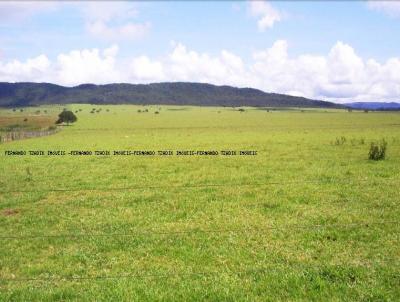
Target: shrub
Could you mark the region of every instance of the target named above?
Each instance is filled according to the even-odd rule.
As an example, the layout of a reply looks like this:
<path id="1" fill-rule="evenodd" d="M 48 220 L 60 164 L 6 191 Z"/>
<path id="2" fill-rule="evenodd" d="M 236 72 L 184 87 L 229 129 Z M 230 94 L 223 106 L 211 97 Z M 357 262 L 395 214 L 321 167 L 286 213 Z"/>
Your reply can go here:
<path id="1" fill-rule="evenodd" d="M 26 170 L 27 177 L 26 178 L 27 181 L 31 181 L 32 179 L 32 174 L 29 167 L 27 167 Z"/>
<path id="2" fill-rule="evenodd" d="M 26 122 L 29 120 L 26 118 L 25 117 L 23 121 Z"/>
<path id="3" fill-rule="evenodd" d="M 369 155 L 369 159 L 372 160 L 381 160 L 385 159 L 387 147 L 387 142 L 383 139 L 382 141 L 378 143 L 372 142 L 370 146 Z"/>
<path id="4" fill-rule="evenodd" d="M 346 138 L 343 136 L 339 138 L 337 137 L 334 143 L 336 145 L 342 145 L 346 142 Z"/>
<path id="5" fill-rule="evenodd" d="M 155 114 L 159 114 L 159 112 L 157 111 L 155 111 Z"/>
<path id="6" fill-rule="evenodd" d="M 364 110 L 364 113 L 368 113 L 370 111 L 368 110 Z"/>
<path id="7" fill-rule="evenodd" d="M 241 108 L 239 109 L 238 110 L 238 111 L 243 112 L 246 110 L 242 108 Z"/>

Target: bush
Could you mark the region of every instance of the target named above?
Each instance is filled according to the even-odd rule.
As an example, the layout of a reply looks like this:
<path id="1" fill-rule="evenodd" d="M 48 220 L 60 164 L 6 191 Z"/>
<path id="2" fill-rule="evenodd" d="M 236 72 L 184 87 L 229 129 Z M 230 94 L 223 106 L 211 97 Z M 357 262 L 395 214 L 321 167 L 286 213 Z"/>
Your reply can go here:
<path id="1" fill-rule="evenodd" d="M 370 146 L 369 155 L 369 159 L 372 160 L 381 160 L 385 159 L 387 147 L 387 142 L 383 139 L 382 141 L 378 143 L 372 142 Z"/>
<path id="2" fill-rule="evenodd" d="M 342 145 L 346 142 L 346 138 L 343 136 L 339 138 L 336 138 L 335 142 L 333 143 L 336 145 Z"/>
<path id="3" fill-rule="evenodd" d="M 159 112 L 157 111 L 155 111 L 155 114 L 159 114 Z"/>

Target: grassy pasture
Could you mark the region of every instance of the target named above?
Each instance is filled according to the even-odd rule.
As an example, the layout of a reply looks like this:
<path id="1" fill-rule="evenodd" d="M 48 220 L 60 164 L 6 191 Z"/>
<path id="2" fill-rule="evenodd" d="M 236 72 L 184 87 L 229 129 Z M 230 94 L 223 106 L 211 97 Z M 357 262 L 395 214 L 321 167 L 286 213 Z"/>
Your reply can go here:
<path id="1" fill-rule="evenodd" d="M 400 228 L 399 224 L 400 144 L 400 114 L 317 109 L 263 110 L 247 107 L 243 113 L 231 108 L 111 105 L 68 105 L 69 110 L 77 111 L 78 122 L 51 136 L 0 144 L 0 301 L 178 301 L 398 301 L 400 297 Z M 5 156 L 5 150 L 211 150 L 258 150 L 258 156 L 213 157 L 191 156 L 79 156 Z M 388 142 L 387 160 L 374 162 L 367 159 L 370 142 L 383 138 Z M 0 126 L 6 119 L 19 119 L 36 111 L 37 107 L 18 112 L 0 108 Z M 43 106 L 52 120 L 63 109 L 59 106 Z M 344 143 L 335 144 L 336 138 L 345 137 Z M 103 110 L 91 114 L 93 108 Z M 147 108 L 149 112 L 137 112 Z"/>
<path id="2" fill-rule="evenodd" d="M 34 115 L 18 114 L 20 115 L 2 116 L 0 118 L 0 132 L 16 131 L 21 130 L 38 130 L 47 128 L 54 125 L 55 120 L 54 116 L 48 115 Z"/>

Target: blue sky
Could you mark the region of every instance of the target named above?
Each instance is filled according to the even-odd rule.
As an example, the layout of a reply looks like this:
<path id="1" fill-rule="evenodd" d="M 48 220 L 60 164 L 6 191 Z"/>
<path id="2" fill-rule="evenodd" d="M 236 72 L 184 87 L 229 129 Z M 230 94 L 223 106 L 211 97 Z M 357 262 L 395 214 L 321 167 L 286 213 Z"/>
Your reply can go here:
<path id="1" fill-rule="evenodd" d="M 165 81 L 195 81 L 258 88 L 263 90 L 331 100 L 340 102 L 358 100 L 366 101 L 397 100 L 400 93 L 400 2 L 328 1 L 220 1 L 198 2 L 194 1 L 122 2 L 59 2 L 41 1 L 37 2 L 0 2 L 0 81 L 16 81 L 53 82 L 69 86 L 85 82 L 102 83 L 119 82 L 142 83 Z"/>

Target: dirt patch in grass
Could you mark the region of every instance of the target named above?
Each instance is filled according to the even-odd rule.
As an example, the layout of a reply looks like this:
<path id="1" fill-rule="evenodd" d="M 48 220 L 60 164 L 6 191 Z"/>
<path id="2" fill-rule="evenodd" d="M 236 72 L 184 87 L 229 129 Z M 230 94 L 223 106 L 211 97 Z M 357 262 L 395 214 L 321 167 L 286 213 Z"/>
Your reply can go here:
<path id="1" fill-rule="evenodd" d="M 5 216 L 12 216 L 17 214 L 21 211 L 16 209 L 12 209 L 8 208 L 10 209 L 5 209 L 1 211 L 2 215 Z"/>

